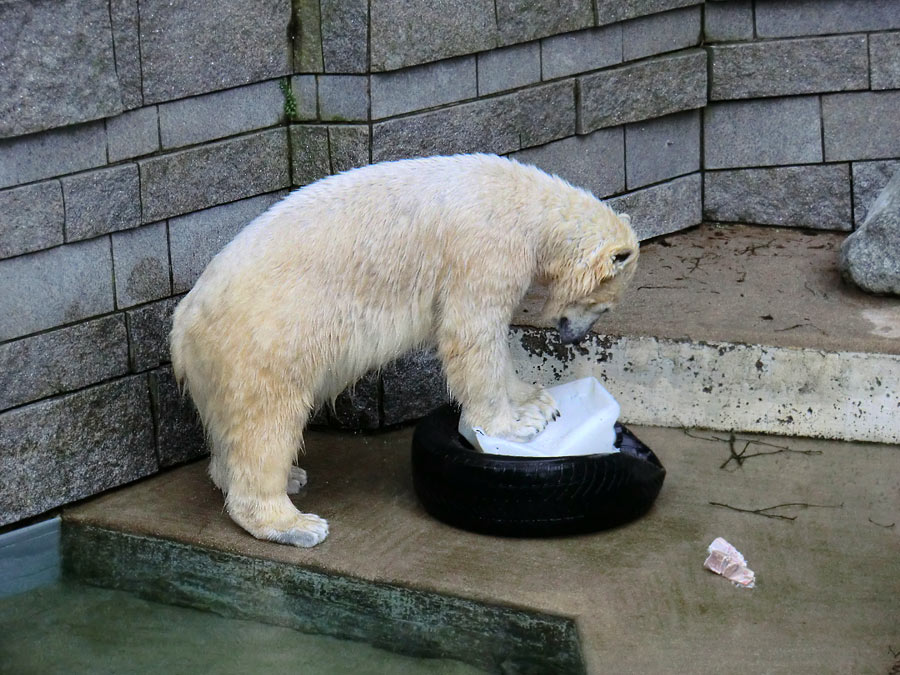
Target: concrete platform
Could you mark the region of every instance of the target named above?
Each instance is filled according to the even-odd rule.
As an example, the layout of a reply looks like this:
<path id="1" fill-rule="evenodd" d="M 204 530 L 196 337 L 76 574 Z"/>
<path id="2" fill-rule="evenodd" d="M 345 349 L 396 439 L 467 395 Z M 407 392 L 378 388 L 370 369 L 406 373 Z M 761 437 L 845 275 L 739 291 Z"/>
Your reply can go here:
<path id="1" fill-rule="evenodd" d="M 333 532 L 323 544 L 308 551 L 257 541 L 242 532 L 223 514 L 222 499 L 205 476 L 205 462 L 186 466 L 67 511 L 63 517 L 66 572 L 94 583 L 139 591 L 150 597 L 234 615 L 366 639 L 363 629 L 374 631 L 380 644 L 411 653 L 451 656 L 494 672 L 683 673 L 889 673 L 900 665 L 900 447 L 776 437 L 729 439 L 716 433 L 634 427 L 634 431 L 659 455 L 669 474 L 654 508 L 641 521 L 611 531 L 573 538 L 522 540 L 486 537 L 451 529 L 426 515 L 413 495 L 409 463 L 410 429 L 372 436 L 309 433 L 303 466 L 310 472 L 310 486 L 294 499 L 301 509 L 328 517 Z M 755 590 L 740 589 L 702 568 L 708 543 L 722 535 L 743 551 L 758 576 Z"/>
<path id="2" fill-rule="evenodd" d="M 529 379 L 547 385 L 576 376 L 597 375 L 623 406 L 623 419 L 631 423 L 706 428 L 893 443 L 900 443 L 900 397 L 895 387 L 900 378 L 900 299 L 867 295 L 841 281 L 837 266 L 838 250 L 846 234 L 766 227 L 706 225 L 643 244 L 638 269 L 625 300 L 597 324 L 598 334 L 578 347 L 561 346 L 538 319 L 543 298 L 542 288 L 534 289 L 515 318 L 510 345 L 520 371 Z"/>

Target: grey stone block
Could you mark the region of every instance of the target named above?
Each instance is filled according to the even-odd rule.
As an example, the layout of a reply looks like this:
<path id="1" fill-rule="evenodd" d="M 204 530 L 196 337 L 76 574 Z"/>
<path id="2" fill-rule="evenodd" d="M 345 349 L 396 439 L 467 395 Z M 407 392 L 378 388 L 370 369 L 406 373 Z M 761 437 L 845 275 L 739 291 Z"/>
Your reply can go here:
<path id="1" fill-rule="evenodd" d="M 0 414 L 0 475 L 5 476 L 0 488 L 0 526 L 19 520 L 152 474 L 158 470 L 146 380 L 142 375 L 98 386 L 62 397 L 36 403 Z"/>
<path id="2" fill-rule="evenodd" d="M 130 110 L 141 106 L 143 102 L 141 74 L 139 33 L 139 15 L 138 0 L 110 0 L 109 9 L 115 58 L 115 69 L 121 94 L 122 103 L 125 108 Z"/>
<path id="3" fill-rule="evenodd" d="M 177 296 L 144 305 L 126 312 L 128 329 L 129 363 L 132 371 L 138 372 L 156 368 L 170 361 L 168 338 L 172 323 L 172 315 L 176 306 L 183 296 Z"/>
<path id="4" fill-rule="evenodd" d="M 789 3 L 778 0 L 757 0 L 755 12 L 757 35 L 762 38 L 845 33 L 886 30 L 900 28 L 900 14 L 895 0 L 793 0 Z"/>
<path id="5" fill-rule="evenodd" d="M 370 14 L 371 68 L 372 72 L 393 70 L 446 58 L 488 50 L 498 45 L 494 0 L 447 0 L 438 4 L 428 0 L 371 0 Z"/>
<path id="6" fill-rule="evenodd" d="M 170 271 L 166 224 L 161 222 L 112 235 L 112 240 L 116 301 L 118 308 L 123 308 L 165 297 L 171 294 Z"/>
<path id="7" fill-rule="evenodd" d="M 625 154 L 627 158 L 626 173 L 628 189 L 633 189 L 688 173 L 700 170 L 700 112 L 695 110 L 631 124 L 625 126 Z"/>
<path id="8" fill-rule="evenodd" d="M 493 100 L 499 105 L 503 115 L 497 120 L 501 122 L 506 121 L 507 127 L 517 133 L 519 149 L 540 145 L 575 134 L 576 127 L 575 88 L 573 80 L 564 80 L 559 82 L 527 89 L 508 95 L 513 106 L 506 105 L 503 96 Z"/>
<path id="9" fill-rule="evenodd" d="M 287 29 L 291 16 L 291 0 L 196 0 L 190 3 L 174 3 L 169 0 L 140 0 L 140 41 L 141 47 L 144 103 L 154 103 L 227 88 L 282 76 L 291 73 L 291 46 Z"/>
<path id="10" fill-rule="evenodd" d="M 109 241 L 103 237 L 0 261 L 0 288 L 11 290 L 0 294 L 0 340 L 7 340 L 108 312 L 113 309 L 112 268 Z"/>
<path id="11" fill-rule="evenodd" d="M 822 162 L 821 126 L 818 96 L 710 104 L 704 111 L 704 153 L 706 170 L 713 169 L 752 166 L 785 165 Z"/>
<path id="12" fill-rule="evenodd" d="M 110 163 L 156 152 L 160 147 L 158 111 L 156 106 L 150 106 L 126 112 L 120 115 L 106 120 L 106 129 L 108 145 L 108 156 Z"/>
<path id="13" fill-rule="evenodd" d="M 329 125 L 328 130 L 331 172 L 338 173 L 354 168 L 364 166 L 369 163 L 370 149 L 370 137 L 367 125 Z"/>
<path id="14" fill-rule="evenodd" d="M 852 176 L 854 212 L 854 223 L 858 226 L 864 222 L 867 215 L 869 205 L 873 203 L 882 189 L 886 186 L 890 179 L 895 173 L 900 172 L 900 160 L 887 160 L 885 161 L 853 162 L 851 170 Z"/>
<path id="15" fill-rule="evenodd" d="M 865 35 L 797 39 L 714 46 L 710 46 L 710 96 L 712 100 L 737 99 L 863 89 L 868 88 L 868 55 Z"/>
<path id="16" fill-rule="evenodd" d="M 851 230 L 851 200 L 849 167 L 845 164 L 830 164 L 787 167 L 717 171 L 708 171 L 704 177 L 704 217 L 708 220 L 808 228 L 824 230 Z"/>
<path id="17" fill-rule="evenodd" d="M 140 189 L 137 164 L 127 164 L 62 178 L 61 182 L 65 203 L 66 239 L 71 242 L 138 226 L 141 220 Z"/>
<path id="18" fill-rule="evenodd" d="M 477 96 L 476 76 L 476 57 L 468 56 L 414 67 L 390 73 L 371 75 L 372 119 L 379 119 L 459 101 Z"/>
<path id="19" fill-rule="evenodd" d="M 620 63 L 622 59 L 622 27 L 617 25 L 608 27 L 591 29 L 547 38 L 541 41 L 541 59 L 542 79 L 548 80 L 593 70 Z"/>
<path id="20" fill-rule="evenodd" d="M 549 173 L 557 175 L 574 185 L 588 189 L 599 198 L 625 190 L 625 157 L 622 127 L 601 130 L 585 136 L 573 136 L 538 147 L 525 150 L 512 154 L 511 157 L 521 162 L 534 165 Z"/>
<path id="21" fill-rule="evenodd" d="M 148 380 L 153 408 L 158 427 L 157 448 L 160 468 L 170 467 L 200 458 L 208 454 L 202 422 L 189 396 L 179 391 L 171 367 L 165 367 L 149 373 Z"/>
<path id="22" fill-rule="evenodd" d="M 0 85 L 0 137 L 11 137 L 101 118 L 119 113 L 123 109 L 114 59 L 110 15 L 106 4 L 85 0 L 61 0 L 57 2 L 0 2 Z"/>
<path id="23" fill-rule="evenodd" d="M 631 20 L 622 25 L 623 58 L 626 62 L 666 52 L 678 50 L 699 45 L 702 33 L 700 6 L 693 6 Z"/>
<path id="24" fill-rule="evenodd" d="M 534 41 L 529 43 L 484 52 L 477 55 L 477 78 L 479 95 L 486 95 L 517 88 L 539 82 L 541 78 L 541 51 L 540 42 Z"/>
<path id="25" fill-rule="evenodd" d="M 0 188 L 16 185 L 92 168 L 106 164 L 106 139 L 103 122 L 92 122 L 86 124 L 63 128 L 11 139 L 0 140 Z"/>
<path id="26" fill-rule="evenodd" d="M 330 412 L 331 426 L 343 429 L 354 430 L 371 430 L 379 428 L 381 424 L 381 405 L 380 378 L 375 372 L 367 374 L 356 383 L 338 395 Z"/>
<path id="27" fill-rule="evenodd" d="M 324 62 L 322 49 L 321 18 L 320 4 L 319 0 L 294 0 L 294 24 L 297 30 L 293 48 L 293 57 L 296 71 L 303 73 L 320 73 L 324 71 Z"/>
<path id="28" fill-rule="evenodd" d="M 717 42 L 747 40 L 752 40 L 754 33 L 754 25 L 752 0 L 732 0 L 725 2 L 706 2 L 704 6 L 704 38 L 706 42 Z"/>
<path id="29" fill-rule="evenodd" d="M 841 248 L 840 267 L 843 275 L 864 290 L 871 293 L 900 295 L 900 172 L 896 172 L 874 203 L 869 206 L 867 218 L 861 227 L 846 239 Z"/>
<path id="30" fill-rule="evenodd" d="M 329 149 L 328 128 L 322 125 L 294 125 L 290 126 L 292 183 L 296 186 L 303 186 L 331 174 L 331 161 Z"/>
<path id="31" fill-rule="evenodd" d="M 209 262 L 240 230 L 282 197 L 284 193 L 268 194 L 170 219 L 169 224 L 170 250 L 174 293 L 188 292 Z"/>
<path id="32" fill-rule="evenodd" d="M 462 104 L 439 110 L 373 124 L 373 161 L 432 155 L 472 152 L 489 152 L 504 154 L 572 135 L 575 127 L 574 88 L 571 80 L 540 86 L 492 98 Z"/>
<path id="33" fill-rule="evenodd" d="M 296 75 L 291 78 L 291 88 L 296 105 L 296 117 L 293 121 L 310 121 L 318 119 L 318 97 L 316 79 L 315 75 Z"/>
<path id="34" fill-rule="evenodd" d="M 695 226 L 702 222 L 702 182 L 700 173 L 696 173 L 610 199 L 607 203 L 618 213 L 628 213 L 631 217 L 633 226 L 640 241 Z"/>
<path id="35" fill-rule="evenodd" d="M 320 0 L 322 47 L 325 73 L 366 73 L 368 68 L 368 0 Z"/>
<path id="36" fill-rule="evenodd" d="M 895 89 L 900 89 L 900 31 L 890 33 L 877 33 L 869 35 L 869 47 L 871 63 L 871 86 L 872 90 Z"/>
<path id="37" fill-rule="evenodd" d="M 144 222 L 151 222 L 205 208 L 211 206 L 285 188 L 290 184 L 289 157 L 286 130 L 280 128 L 255 133 L 139 161 Z"/>
<path id="38" fill-rule="evenodd" d="M 588 28 L 594 24 L 592 0 L 495 0 L 500 46 L 523 42 L 534 39 Z"/>
<path id="39" fill-rule="evenodd" d="M 369 77 L 362 75 L 318 75 L 318 103 L 319 117 L 325 121 L 367 121 L 369 109 Z"/>
<path id="40" fill-rule="evenodd" d="M 63 243 L 64 229 L 64 215 L 62 193 L 59 181 L 54 180 L 21 187 L 0 191 L 0 259 L 47 248 Z"/>
<path id="41" fill-rule="evenodd" d="M 900 91 L 864 92 L 826 95 L 822 97 L 822 109 L 825 157 L 826 161 L 837 161 L 851 159 L 886 159 L 900 157 Z"/>
<path id="42" fill-rule="evenodd" d="M 596 0 L 597 25 L 604 25 L 619 22 L 624 20 L 693 5 L 703 4 L 702 0 Z"/>
<path id="43" fill-rule="evenodd" d="M 689 50 L 608 70 L 578 78 L 580 96 L 578 105 L 579 133 L 586 133 L 600 128 L 662 116 L 672 113 L 704 106 L 707 100 L 706 52 L 702 50 Z"/>
<path id="44" fill-rule="evenodd" d="M 384 423 L 387 426 L 411 421 L 423 417 L 436 408 L 450 402 L 450 396 L 438 357 L 432 350 L 422 350 L 407 354 L 385 368 L 382 375 Z"/>
<path id="45" fill-rule="evenodd" d="M 0 410 L 81 388 L 128 373 L 128 343 L 123 315 L 118 314 L 18 340 L 0 344 Z"/>
<path id="46" fill-rule="evenodd" d="M 284 97 L 276 81 L 269 81 L 158 105 L 160 138 L 164 149 L 201 143 L 279 124 L 283 119 Z"/>

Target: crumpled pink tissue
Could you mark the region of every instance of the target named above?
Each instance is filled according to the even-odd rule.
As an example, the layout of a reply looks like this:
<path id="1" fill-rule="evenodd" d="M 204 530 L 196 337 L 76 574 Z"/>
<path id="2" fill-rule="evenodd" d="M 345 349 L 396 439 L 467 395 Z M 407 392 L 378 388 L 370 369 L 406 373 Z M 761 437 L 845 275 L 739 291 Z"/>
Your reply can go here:
<path id="1" fill-rule="evenodd" d="M 708 556 L 704 563 L 704 567 L 732 581 L 735 585 L 747 588 L 753 588 L 755 584 L 755 573 L 747 567 L 747 562 L 741 553 L 725 539 L 718 537 L 708 547 Z"/>

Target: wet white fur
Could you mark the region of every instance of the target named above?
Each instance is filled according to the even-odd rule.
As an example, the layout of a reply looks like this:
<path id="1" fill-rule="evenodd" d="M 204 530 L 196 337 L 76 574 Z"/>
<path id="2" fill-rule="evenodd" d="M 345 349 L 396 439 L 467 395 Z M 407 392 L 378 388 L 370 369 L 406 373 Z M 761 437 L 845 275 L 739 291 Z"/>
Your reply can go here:
<path id="1" fill-rule="evenodd" d="M 492 155 L 460 155 L 376 164 L 328 178 L 294 192 L 253 221 L 215 257 L 176 310 L 170 340 L 175 376 L 195 400 L 211 445 L 210 477 L 224 491 L 229 515 L 255 537 L 311 547 L 327 536 L 327 523 L 315 515 L 299 513 L 286 494 L 306 477 L 291 471 L 310 412 L 371 369 L 378 368 L 412 348 L 436 344 L 451 391 L 471 423 L 492 434 L 527 439 L 541 430 L 554 412 L 552 398 L 515 377 L 507 348 L 507 329 L 514 310 L 536 277 L 549 284 L 548 316 L 594 316 L 614 302 L 633 271 L 639 246 L 626 216 L 620 217 L 588 193 L 537 169 Z M 614 264 L 613 254 L 634 251 L 626 263 Z"/>

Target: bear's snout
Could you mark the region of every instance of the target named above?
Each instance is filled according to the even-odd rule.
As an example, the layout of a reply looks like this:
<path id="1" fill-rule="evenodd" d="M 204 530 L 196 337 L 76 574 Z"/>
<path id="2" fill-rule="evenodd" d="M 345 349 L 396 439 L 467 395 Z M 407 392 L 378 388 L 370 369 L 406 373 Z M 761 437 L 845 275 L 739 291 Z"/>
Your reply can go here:
<path id="1" fill-rule="evenodd" d="M 609 310 L 610 306 L 602 305 L 589 312 L 578 312 L 573 316 L 563 316 L 558 319 L 557 324 L 557 329 L 560 339 L 563 344 L 576 344 L 581 342 L 589 333 L 600 316 Z"/>
<path id="2" fill-rule="evenodd" d="M 578 328 L 571 322 L 569 318 L 564 316 L 559 319 L 557 323 L 557 330 L 560 337 L 560 341 L 564 344 L 575 344 L 581 342 L 590 330 L 590 324 L 582 329 Z"/>

